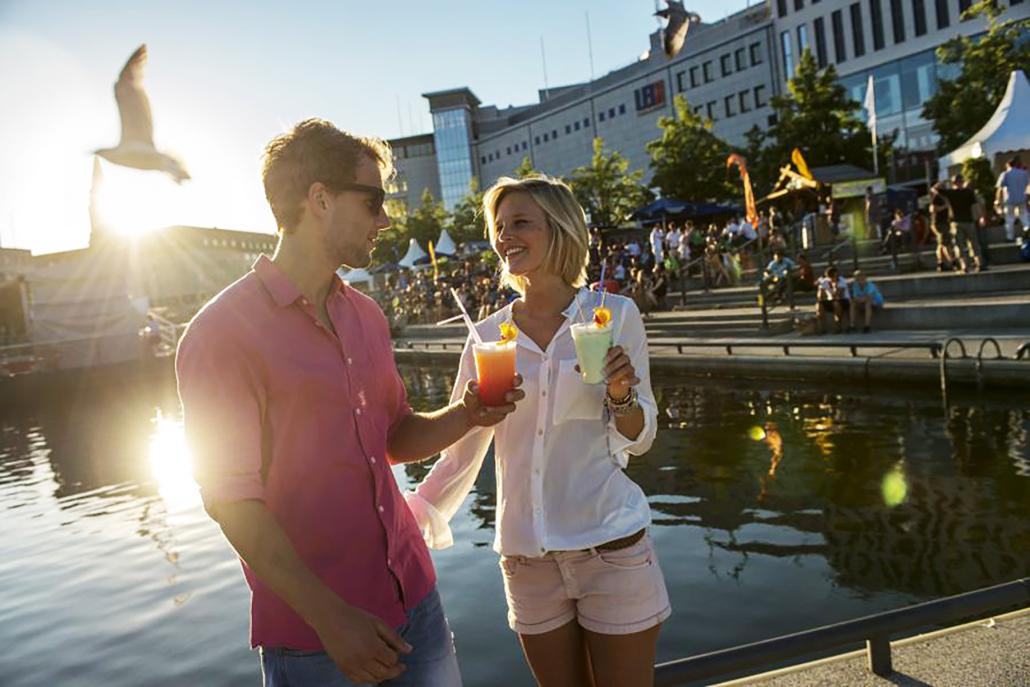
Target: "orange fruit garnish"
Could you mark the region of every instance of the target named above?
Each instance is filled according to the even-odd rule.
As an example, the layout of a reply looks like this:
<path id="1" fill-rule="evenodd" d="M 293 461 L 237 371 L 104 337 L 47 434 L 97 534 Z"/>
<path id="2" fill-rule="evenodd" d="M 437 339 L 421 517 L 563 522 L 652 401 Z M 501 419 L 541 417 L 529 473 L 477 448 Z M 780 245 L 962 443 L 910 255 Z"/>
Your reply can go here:
<path id="1" fill-rule="evenodd" d="M 606 307 L 596 307 L 594 310 L 594 323 L 599 327 L 605 327 L 611 322 L 612 316 L 610 309 Z"/>
<path id="2" fill-rule="evenodd" d="M 511 322 L 502 322 L 499 326 L 502 341 L 507 342 L 516 339 L 518 332 L 517 328 Z"/>

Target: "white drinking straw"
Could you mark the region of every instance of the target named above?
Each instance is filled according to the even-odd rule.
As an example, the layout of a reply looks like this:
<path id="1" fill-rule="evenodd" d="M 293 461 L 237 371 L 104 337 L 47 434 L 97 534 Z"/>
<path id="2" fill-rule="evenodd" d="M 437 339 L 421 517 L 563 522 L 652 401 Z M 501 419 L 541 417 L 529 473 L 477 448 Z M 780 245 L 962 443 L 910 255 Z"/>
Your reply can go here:
<path id="1" fill-rule="evenodd" d="M 582 306 L 579 297 L 579 292 L 577 292 L 574 298 L 577 307 L 578 313 L 578 321 L 586 323 L 586 319 L 582 309 Z"/>
<path id="2" fill-rule="evenodd" d="M 435 323 L 436 326 L 442 326 L 463 319 L 463 316 L 460 314 L 455 316 L 445 319 Z"/>
<path id="3" fill-rule="evenodd" d="M 473 338 L 476 343 L 481 345 L 484 343 L 466 310 L 456 290 L 452 287 L 450 290 L 461 312 L 461 315 Z"/>
<path id="4" fill-rule="evenodd" d="M 604 283 L 605 279 L 606 267 L 606 262 L 602 262 L 602 267 L 599 282 L 599 289 L 602 294 L 600 303 L 602 307 L 604 298 L 603 294 L 605 290 Z"/>

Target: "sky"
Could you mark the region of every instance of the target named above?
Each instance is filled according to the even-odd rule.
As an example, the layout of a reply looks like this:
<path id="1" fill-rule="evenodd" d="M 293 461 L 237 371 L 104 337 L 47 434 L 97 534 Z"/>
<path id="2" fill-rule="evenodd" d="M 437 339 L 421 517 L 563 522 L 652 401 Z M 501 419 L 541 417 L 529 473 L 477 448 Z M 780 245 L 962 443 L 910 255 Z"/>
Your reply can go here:
<path id="1" fill-rule="evenodd" d="M 594 77 L 632 62 L 648 49 L 648 35 L 657 28 L 653 0 L 480 0 L 284 2 L 240 1 L 0 0 L 0 237 L 0 247 L 29 248 L 36 254 L 85 247 L 89 233 L 88 207 L 95 149 L 117 145 L 120 127 L 112 86 L 126 60 L 141 42 L 149 45 L 144 84 L 152 105 L 157 147 L 182 159 L 194 179 L 179 186 L 163 175 L 102 164 L 101 209 L 110 223 L 133 231 L 179 224 L 273 233 L 276 229 L 260 183 L 260 155 L 265 142 L 304 118 L 319 115 L 352 132 L 388 138 L 432 131 L 424 92 L 467 86 L 485 103 L 502 107 L 537 102 L 537 91 L 545 86 L 541 41 L 546 58 L 547 85 L 556 86 L 591 78 L 590 44 Z M 701 0 L 685 4 L 709 22 L 746 7 L 748 0 Z"/>

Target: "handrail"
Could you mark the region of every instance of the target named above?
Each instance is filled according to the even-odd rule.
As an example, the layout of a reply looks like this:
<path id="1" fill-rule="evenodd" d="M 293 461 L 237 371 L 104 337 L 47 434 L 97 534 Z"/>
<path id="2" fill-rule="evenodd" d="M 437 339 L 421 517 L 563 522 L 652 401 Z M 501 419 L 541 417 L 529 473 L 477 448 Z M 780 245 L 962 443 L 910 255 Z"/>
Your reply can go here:
<path id="1" fill-rule="evenodd" d="M 995 353 L 995 360 L 1000 360 L 1004 359 L 1000 345 L 996 339 L 992 337 L 986 337 L 980 344 L 976 360 L 976 367 L 977 387 L 982 390 L 983 386 L 982 374 L 983 366 L 983 358 L 984 350 L 989 343 L 994 345 Z"/>
<path id="2" fill-rule="evenodd" d="M 942 398 L 943 404 L 946 410 L 948 406 L 947 383 L 947 362 L 949 358 L 951 347 L 953 343 L 957 343 L 961 353 L 960 359 L 966 359 L 969 357 L 964 344 L 962 340 L 956 337 L 951 337 L 945 343 L 943 349 L 943 353 L 940 359 L 940 375 Z"/>
<path id="3" fill-rule="evenodd" d="M 1021 578 L 1010 582 L 898 609 L 688 658 L 663 663 L 656 666 L 654 687 L 671 687 L 764 666 L 865 641 L 870 671 L 884 677 L 892 672 L 890 636 L 930 625 L 951 623 L 992 611 L 1030 604 L 1030 578 Z"/>
<path id="4" fill-rule="evenodd" d="M 939 341 L 905 342 L 868 340 L 843 342 L 837 341 L 768 341 L 744 339 L 729 341 L 713 339 L 709 341 L 665 339 L 649 339 L 649 345 L 657 347 L 674 346 L 679 354 L 683 354 L 683 348 L 724 348 L 728 355 L 732 355 L 735 348 L 780 348 L 785 356 L 789 356 L 791 348 L 848 348 L 852 357 L 858 357 L 858 349 L 880 348 L 903 349 L 927 349 L 934 360 L 938 357 L 943 347 Z"/>
<path id="5" fill-rule="evenodd" d="M 1019 346 L 1015 352 L 1014 357 L 1015 360 L 1023 360 L 1024 356 L 1030 358 L 1030 342 L 1025 342 Z"/>

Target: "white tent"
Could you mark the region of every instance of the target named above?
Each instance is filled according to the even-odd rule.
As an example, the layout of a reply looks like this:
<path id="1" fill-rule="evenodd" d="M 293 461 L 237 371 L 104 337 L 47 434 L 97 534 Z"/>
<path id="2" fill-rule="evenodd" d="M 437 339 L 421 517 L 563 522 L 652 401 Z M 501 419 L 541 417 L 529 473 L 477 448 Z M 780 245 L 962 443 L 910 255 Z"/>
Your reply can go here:
<path id="1" fill-rule="evenodd" d="M 951 168 L 957 167 L 967 160 L 984 157 L 991 163 L 992 167 L 996 167 L 996 156 L 1030 149 L 1030 85 L 1023 71 L 1014 71 L 1010 76 L 1006 92 L 994 114 L 984 127 L 964 144 L 939 160 L 939 174 L 942 179 L 946 178 Z"/>
<path id="2" fill-rule="evenodd" d="M 366 270 L 362 268 L 352 269 L 348 270 L 342 267 L 336 271 L 341 279 L 348 284 L 364 283 L 369 290 L 374 290 L 374 277 Z"/>
<path id="3" fill-rule="evenodd" d="M 398 263 L 402 267 L 410 269 L 413 268 L 416 261 L 427 256 L 427 253 L 422 249 L 414 238 L 410 238 L 409 247 L 405 255 Z"/>
<path id="4" fill-rule="evenodd" d="M 442 229 L 441 233 L 437 241 L 434 245 L 434 252 L 438 255 L 445 255 L 452 256 L 457 253 L 457 249 L 456 245 L 446 229 Z"/>

